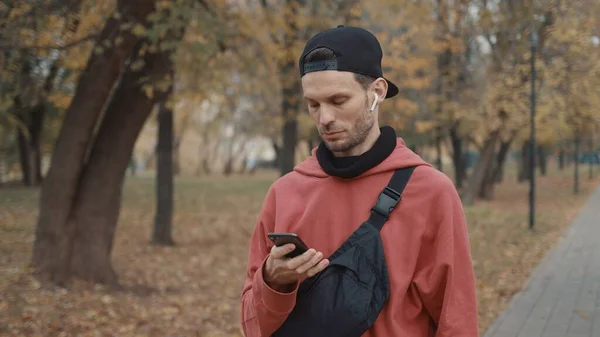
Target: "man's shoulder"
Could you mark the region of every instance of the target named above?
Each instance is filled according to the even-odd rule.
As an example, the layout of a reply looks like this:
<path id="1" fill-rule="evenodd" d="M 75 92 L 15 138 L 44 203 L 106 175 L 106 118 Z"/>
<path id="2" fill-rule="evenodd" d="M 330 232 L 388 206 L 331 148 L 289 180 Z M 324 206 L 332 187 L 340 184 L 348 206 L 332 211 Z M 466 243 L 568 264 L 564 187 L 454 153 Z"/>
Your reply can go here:
<path id="1" fill-rule="evenodd" d="M 268 210 L 274 210 L 277 204 L 276 200 L 286 196 L 289 197 L 290 193 L 294 193 L 300 185 L 301 176 L 298 172 L 292 171 L 288 173 L 276 178 L 270 185 L 264 197 L 263 204 L 263 211 Z"/>
<path id="2" fill-rule="evenodd" d="M 421 165 L 416 168 L 415 173 L 426 183 L 446 188 L 450 188 L 454 189 L 454 185 L 453 182 L 449 176 L 432 166 L 428 165 Z"/>
<path id="3" fill-rule="evenodd" d="M 294 170 L 281 176 L 275 179 L 271 185 L 270 189 L 274 192 L 283 189 L 287 190 L 296 188 L 302 186 L 306 183 L 307 179 L 311 179 L 311 177 L 308 177 Z"/>
<path id="4" fill-rule="evenodd" d="M 420 192 L 430 193 L 432 197 L 438 197 L 441 195 L 459 196 L 457 190 L 452 180 L 449 176 L 430 165 L 421 165 L 416 168 L 413 174 L 415 182 Z"/>

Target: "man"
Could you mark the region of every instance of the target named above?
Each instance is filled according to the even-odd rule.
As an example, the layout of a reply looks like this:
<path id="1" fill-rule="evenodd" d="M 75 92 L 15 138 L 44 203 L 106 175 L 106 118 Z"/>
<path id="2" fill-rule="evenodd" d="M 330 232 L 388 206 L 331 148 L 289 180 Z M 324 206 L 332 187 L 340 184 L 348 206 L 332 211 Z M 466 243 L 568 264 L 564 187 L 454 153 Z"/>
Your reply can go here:
<path id="1" fill-rule="evenodd" d="M 296 166 L 294 171 L 278 179 L 269 189 L 250 243 L 247 273 L 242 292 L 241 314 L 242 326 L 247 337 L 268 336 L 332 336 L 409 337 L 442 336 L 470 337 L 478 335 L 475 281 L 465 218 L 459 197 L 451 181 L 410 150 L 392 128 L 378 125 L 378 104 L 398 94 L 397 86 L 383 77 L 381 68 L 382 50 L 375 36 L 362 28 L 339 26 L 320 33 L 309 40 L 299 61 L 303 92 L 309 111 L 323 140 L 308 159 Z M 310 249 L 298 257 L 283 257 L 296 248 L 291 244 L 275 247 L 267 237 L 270 232 L 289 232 L 297 234 Z M 397 206 L 388 204 L 393 199 Z"/>

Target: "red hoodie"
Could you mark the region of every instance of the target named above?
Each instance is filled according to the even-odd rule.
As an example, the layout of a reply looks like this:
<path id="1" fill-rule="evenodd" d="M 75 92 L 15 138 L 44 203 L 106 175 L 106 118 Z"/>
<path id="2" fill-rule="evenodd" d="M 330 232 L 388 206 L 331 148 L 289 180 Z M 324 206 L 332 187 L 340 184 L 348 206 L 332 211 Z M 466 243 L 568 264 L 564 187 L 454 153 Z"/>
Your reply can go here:
<path id="1" fill-rule="evenodd" d="M 371 209 L 396 168 L 418 165 L 411 177 L 400 202 L 381 231 L 390 280 L 390 298 L 371 328 L 363 337 L 471 337 L 478 336 L 475 278 L 471 260 L 467 227 L 460 199 L 452 182 L 448 177 L 434 168 L 405 146 L 404 140 L 398 138 L 396 148 L 382 163 L 353 179 L 342 179 L 330 176 L 323 171 L 316 158 L 315 152 L 290 173 L 274 182 L 268 192 L 251 239 L 246 279 L 242 291 L 241 316 L 243 330 L 247 337 L 270 336 L 285 320 L 294 307 L 298 287 L 291 293 L 279 293 L 266 285 L 262 276 L 263 266 L 272 246 L 267 236 L 268 232 L 293 232 L 298 234 L 307 245 L 329 256 L 369 217 Z"/>

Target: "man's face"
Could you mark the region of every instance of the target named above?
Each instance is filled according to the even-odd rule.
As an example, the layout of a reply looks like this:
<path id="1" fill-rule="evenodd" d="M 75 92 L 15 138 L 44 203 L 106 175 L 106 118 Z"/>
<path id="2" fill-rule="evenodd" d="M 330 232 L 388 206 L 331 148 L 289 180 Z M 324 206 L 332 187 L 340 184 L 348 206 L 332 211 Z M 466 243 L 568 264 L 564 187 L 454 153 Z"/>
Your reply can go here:
<path id="1" fill-rule="evenodd" d="M 368 96 L 367 93 L 355 79 L 353 73 L 329 70 L 307 73 L 302 79 L 302 85 L 305 99 L 308 105 L 308 110 L 316 125 L 319 133 L 325 144 L 332 152 L 347 153 L 364 142 L 374 126 L 376 119 L 374 112 L 368 112 L 369 106 L 373 99 L 373 95 Z"/>

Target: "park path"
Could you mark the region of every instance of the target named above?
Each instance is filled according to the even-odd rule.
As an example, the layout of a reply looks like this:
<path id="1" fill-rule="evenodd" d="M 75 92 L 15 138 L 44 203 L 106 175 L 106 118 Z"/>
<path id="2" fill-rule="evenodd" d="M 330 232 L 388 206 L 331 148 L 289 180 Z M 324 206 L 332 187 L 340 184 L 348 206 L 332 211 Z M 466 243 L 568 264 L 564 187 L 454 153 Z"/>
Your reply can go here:
<path id="1" fill-rule="evenodd" d="M 483 337 L 600 337 L 600 187 L 598 187 L 571 225 L 564 237 L 548 254 L 533 272 L 524 289 L 513 298 L 508 307 L 487 330 Z"/>

